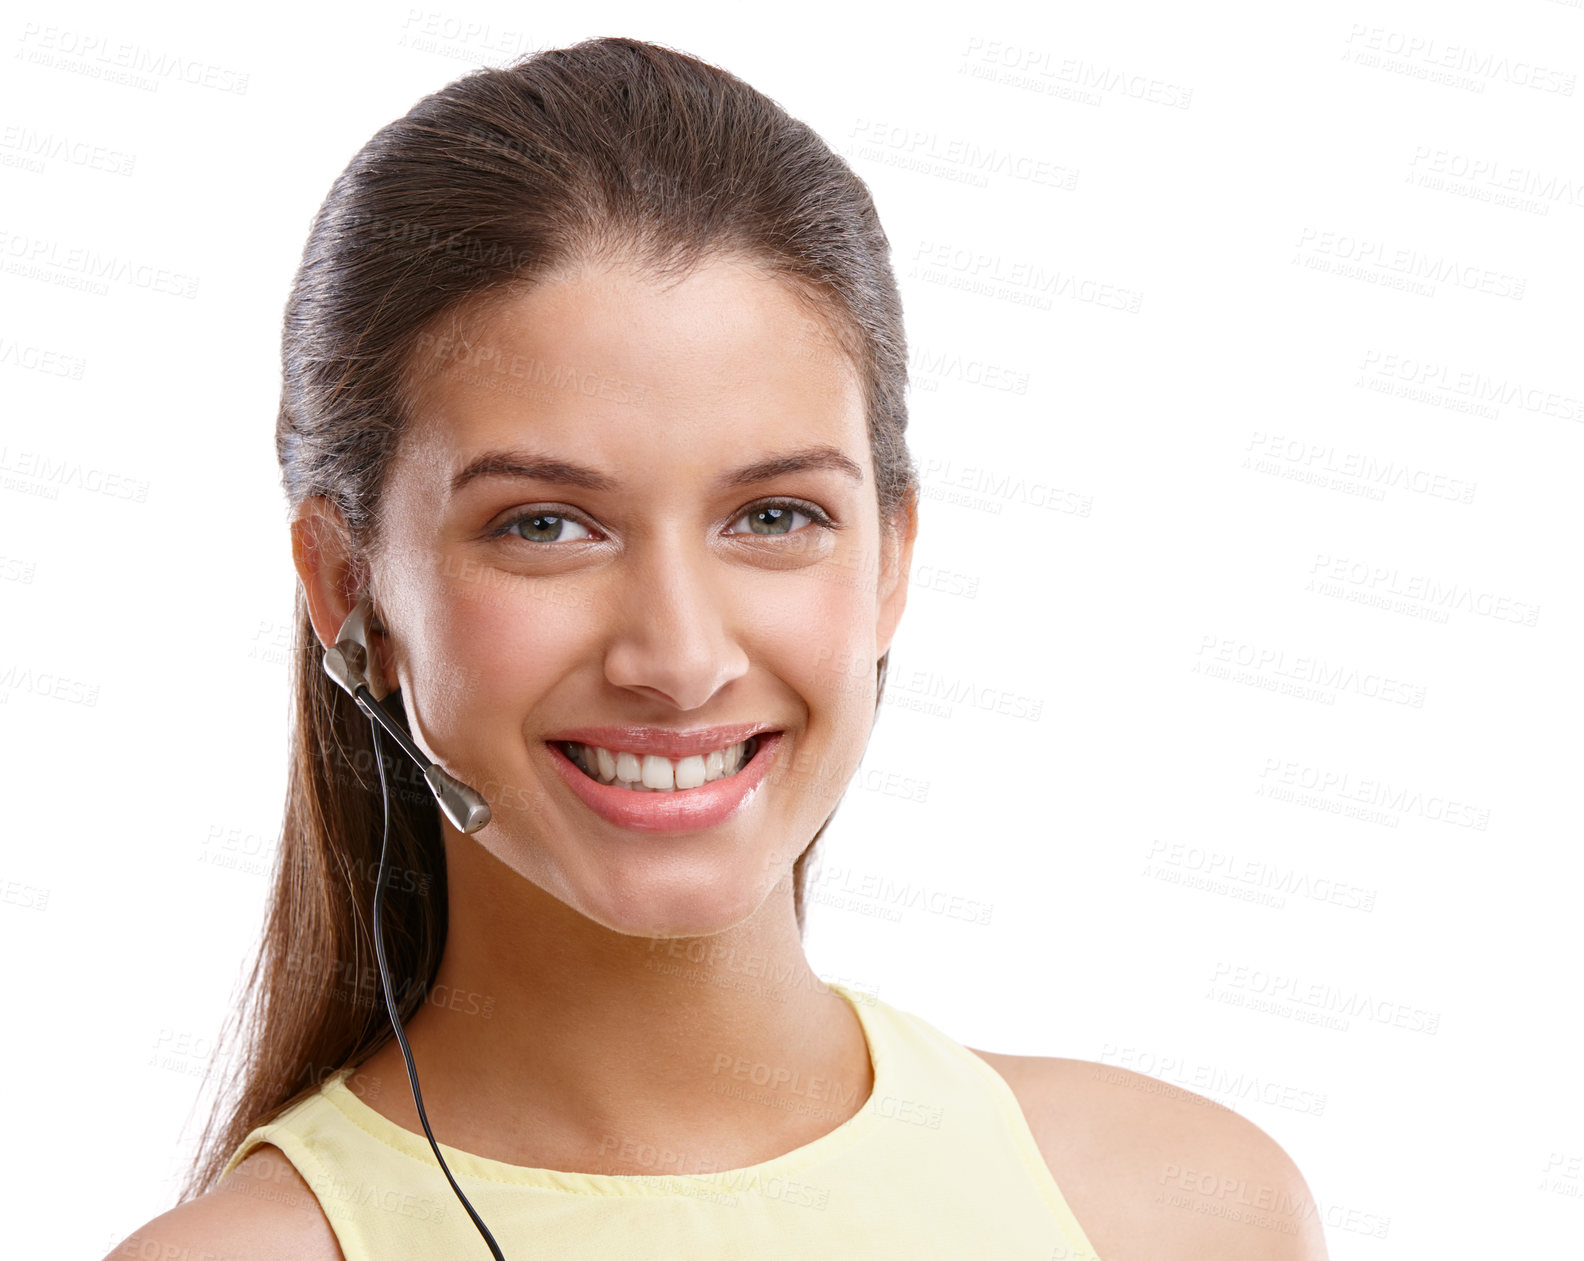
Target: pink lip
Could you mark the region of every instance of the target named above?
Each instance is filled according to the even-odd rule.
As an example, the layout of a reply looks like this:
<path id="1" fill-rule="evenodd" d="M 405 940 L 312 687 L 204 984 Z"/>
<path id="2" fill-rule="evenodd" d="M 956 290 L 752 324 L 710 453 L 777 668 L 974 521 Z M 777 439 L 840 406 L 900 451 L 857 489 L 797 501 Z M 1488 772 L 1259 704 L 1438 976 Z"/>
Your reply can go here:
<path id="1" fill-rule="evenodd" d="M 781 742 L 782 732 L 760 735 L 759 747 L 750 761 L 736 774 L 695 788 L 664 792 L 641 792 L 602 783 L 587 776 L 553 743 L 547 744 L 558 772 L 582 801 L 599 816 L 616 825 L 642 832 L 682 833 L 702 830 L 718 825 L 746 807 L 767 774 Z M 745 727 L 715 730 L 751 730 Z M 581 744 L 595 741 L 578 739 Z"/>
<path id="2" fill-rule="evenodd" d="M 649 754 L 675 759 L 708 753 L 745 740 L 749 737 L 772 729 L 768 723 L 740 723 L 679 731 L 634 725 L 588 727 L 564 730 L 547 736 L 547 741 L 565 741 L 605 748 L 613 753 L 627 751 L 638 755 Z"/>

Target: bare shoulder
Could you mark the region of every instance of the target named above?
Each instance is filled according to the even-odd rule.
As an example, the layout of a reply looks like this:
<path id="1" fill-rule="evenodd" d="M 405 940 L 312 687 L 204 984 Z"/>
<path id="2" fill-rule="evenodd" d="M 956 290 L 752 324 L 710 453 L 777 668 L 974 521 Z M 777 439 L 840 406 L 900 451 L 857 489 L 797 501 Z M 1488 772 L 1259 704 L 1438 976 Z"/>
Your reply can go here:
<path id="1" fill-rule="evenodd" d="M 1300 1172 L 1279 1145 L 1252 1122 L 1218 1103 L 1139 1073 L 1089 1061 L 999 1054 L 969 1048 L 1002 1076 L 1013 1090 L 1052 1174 L 1101 1261 L 1255 1261 L 1323 1261 L 1327 1258 L 1318 1209 Z"/>
<path id="2" fill-rule="evenodd" d="M 252 1153 L 207 1193 L 187 1201 L 148 1222 L 115 1247 L 103 1261 L 123 1261 L 127 1258 L 166 1257 L 181 1258 L 222 1257 L 229 1261 L 344 1261 L 343 1254 L 313 1192 L 278 1148 L 265 1144 Z"/>

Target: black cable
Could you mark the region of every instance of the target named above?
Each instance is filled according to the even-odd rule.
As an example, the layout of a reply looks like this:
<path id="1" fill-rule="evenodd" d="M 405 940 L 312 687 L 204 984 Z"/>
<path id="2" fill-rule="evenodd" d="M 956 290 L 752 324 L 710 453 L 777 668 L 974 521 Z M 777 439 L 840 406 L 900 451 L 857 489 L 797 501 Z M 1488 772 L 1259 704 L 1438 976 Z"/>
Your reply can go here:
<path id="1" fill-rule="evenodd" d="M 415 1065 L 394 1002 L 381 929 L 381 913 L 386 877 L 390 823 L 389 800 L 379 722 L 371 722 L 375 751 L 379 769 L 384 811 L 384 821 L 378 879 L 374 901 L 373 928 L 376 950 L 387 1008 L 405 1063 L 418 1115 L 439 1164 L 454 1192 L 482 1235 L 496 1261 L 505 1261 L 495 1240 L 456 1182 L 445 1162 L 430 1128 L 423 1105 Z"/>

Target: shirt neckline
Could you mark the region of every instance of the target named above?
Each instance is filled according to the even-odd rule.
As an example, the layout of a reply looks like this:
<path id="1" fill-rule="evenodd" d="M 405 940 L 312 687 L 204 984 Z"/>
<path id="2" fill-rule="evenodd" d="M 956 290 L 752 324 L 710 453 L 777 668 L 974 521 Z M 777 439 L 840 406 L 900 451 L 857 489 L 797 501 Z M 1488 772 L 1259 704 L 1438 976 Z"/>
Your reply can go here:
<path id="1" fill-rule="evenodd" d="M 857 996 L 843 984 L 828 980 L 823 984 L 846 1000 L 857 1016 L 869 1056 L 873 1081 L 871 1092 L 857 1112 L 832 1130 L 784 1154 L 745 1167 L 684 1174 L 603 1174 L 523 1166 L 480 1156 L 438 1143 L 452 1175 L 481 1182 L 596 1196 L 699 1195 L 714 1189 L 749 1192 L 770 1182 L 804 1170 L 837 1154 L 871 1131 L 880 1118 L 874 1102 L 895 1095 L 892 1058 L 879 1029 L 880 1021 L 864 1009 L 871 1001 L 878 1007 L 879 1000 L 870 995 Z M 381 1144 L 441 1174 L 425 1134 L 400 1126 L 363 1101 L 344 1084 L 354 1068 L 348 1066 L 327 1079 L 320 1093 L 350 1122 Z"/>

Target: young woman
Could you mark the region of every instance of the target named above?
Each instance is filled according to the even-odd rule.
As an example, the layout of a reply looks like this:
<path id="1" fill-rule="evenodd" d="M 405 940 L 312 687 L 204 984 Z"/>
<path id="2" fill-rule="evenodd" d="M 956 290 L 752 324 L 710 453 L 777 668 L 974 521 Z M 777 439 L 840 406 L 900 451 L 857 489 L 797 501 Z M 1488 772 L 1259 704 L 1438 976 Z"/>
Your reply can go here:
<path id="1" fill-rule="evenodd" d="M 727 72 L 634 39 L 599 39 L 465 77 L 377 134 L 337 180 L 315 222 L 286 314 L 278 440 L 298 575 L 295 739 L 282 855 L 244 1031 L 249 1058 L 235 1100 L 213 1122 L 184 1203 L 133 1233 L 111 1256 L 266 1258 L 665 1257 L 1317 1258 L 1325 1255 L 1312 1202 L 1297 1170 L 1273 1142 L 1235 1114 L 1115 1068 L 966 1049 L 914 1014 L 815 977 L 801 943 L 810 856 L 864 754 L 903 605 L 916 528 L 917 480 L 905 443 L 906 346 L 888 244 L 864 185 L 809 129 Z M 324 665 L 334 647 L 430 761 L 481 796 L 488 818 L 444 814 L 426 782 Z M 382 951 L 407 1046 L 395 1040 L 379 968 Z M 422 1114 L 409 1087 L 407 1051 L 421 1078 Z"/>

